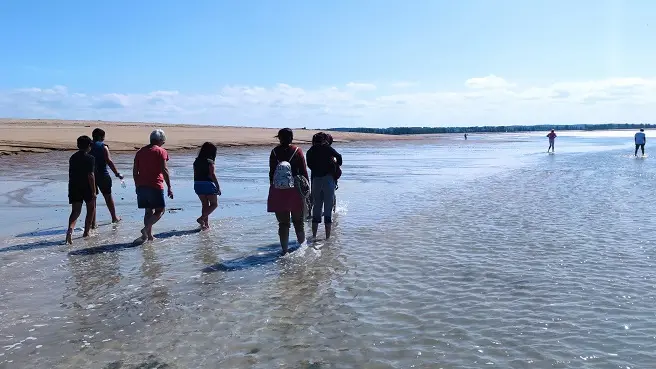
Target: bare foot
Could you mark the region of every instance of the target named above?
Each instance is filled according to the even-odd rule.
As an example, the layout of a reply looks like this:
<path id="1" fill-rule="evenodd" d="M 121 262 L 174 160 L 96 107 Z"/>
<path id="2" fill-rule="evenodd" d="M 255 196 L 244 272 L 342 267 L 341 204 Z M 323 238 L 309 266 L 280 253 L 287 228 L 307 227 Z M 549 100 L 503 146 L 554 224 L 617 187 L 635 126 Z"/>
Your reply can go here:
<path id="1" fill-rule="evenodd" d="M 118 217 L 114 219 L 113 218 L 112 223 L 118 223 L 123 219 L 119 217 Z"/>
<path id="2" fill-rule="evenodd" d="M 198 217 L 200 218 L 196 218 L 198 219 L 196 220 L 199 225 L 200 225 L 201 229 L 203 229 L 205 225 L 205 223 L 203 217 Z"/>
<path id="3" fill-rule="evenodd" d="M 86 232 L 83 234 L 83 238 L 87 238 L 91 235 L 87 232 Z"/>
<path id="4" fill-rule="evenodd" d="M 155 237 L 151 235 L 152 236 L 148 236 L 148 241 L 154 241 L 156 238 Z"/>
<path id="5" fill-rule="evenodd" d="M 144 242 L 145 241 L 148 239 L 148 236 L 146 228 L 143 228 L 141 231 L 141 236 L 142 234 L 141 238 Z"/>
<path id="6" fill-rule="evenodd" d="M 66 237 L 66 244 L 71 245 L 72 245 L 72 231 L 68 231 L 70 232 L 67 232 Z"/>

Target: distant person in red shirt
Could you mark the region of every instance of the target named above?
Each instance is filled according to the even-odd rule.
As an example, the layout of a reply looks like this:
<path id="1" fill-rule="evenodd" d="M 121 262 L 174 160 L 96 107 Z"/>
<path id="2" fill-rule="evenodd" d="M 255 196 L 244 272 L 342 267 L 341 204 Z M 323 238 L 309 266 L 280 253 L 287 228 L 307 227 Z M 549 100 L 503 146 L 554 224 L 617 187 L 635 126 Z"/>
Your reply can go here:
<path id="1" fill-rule="evenodd" d="M 549 141 L 549 145 L 548 152 L 551 150 L 553 152 L 555 152 L 555 148 L 554 143 L 555 145 L 555 139 L 557 136 L 554 130 L 550 130 L 552 131 L 545 137 L 548 137 Z"/>
<path id="2" fill-rule="evenodd" d="M 173 193 L 171 187 L 167 162 L 169 159 L 167 151 L 162 147 L 166 141 L 166 137 L 164 131 L 157 129 L 150 134 L 150 144 L 142 148 L 136 153 L 134 161 L 133 174 L 137 196 L 138 208 L 145 209 L 144 220 L 144 227 L 141 231 L 140 241 L 153 240 L 152 230 L 152 226 L 160 220 L 165 210 L 164 183 L 166 183 L 169 198 L 173 199 Z"/>

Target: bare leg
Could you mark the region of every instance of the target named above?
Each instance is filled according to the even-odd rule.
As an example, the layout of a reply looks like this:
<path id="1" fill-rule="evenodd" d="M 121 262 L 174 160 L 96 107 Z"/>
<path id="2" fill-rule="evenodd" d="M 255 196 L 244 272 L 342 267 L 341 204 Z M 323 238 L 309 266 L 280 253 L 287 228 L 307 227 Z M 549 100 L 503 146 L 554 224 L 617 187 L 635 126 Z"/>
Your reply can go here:
<path id="1" fill-rule="evenodd" d="M 313 240 L 315 240 L 317 236 L 318 229 L 319 223 L 315 222 L 312 222 L 312 236 Z"/>
<path id="2" fill-rule="evenodd" d="M 147 223 L 146 226 L 148 240 L 154 240 L 154 238 L 152 234 L 152 229 L 153 225 L 157 223 L 160 220 L 164 213 L 165 208 L 160 208 L 156 209 L 153 209 L 153 214 L 149 217 L 148 221 L 148 225 Z"/>
<path id="3" fill-rule="evenodd" d="M 290 212 L 276 212 L 275 214 L 278 222 L 279 234 L 279 238 L 282 250 L 282 254 L 284 255 L 288 253 L 289 234 L 290 226 Z"/>
<path id="4" fill-rule="evenodd" d="M 68 244 L 72 244 L 72 234 L 75 227 L 76 222 L 79 217 L 81 213 L 82 205 L 81 201 L 80 203 L 74 203 L 70 206 L 72 207 L 70 217 L 69 215 L 69 220 L 67 232 L 66 237 L 66 243 Z"/>
<path id="5" fill-rule="evenodd" d="M 329 239 L 331 235 L 332 223 L 325 223 L 325 227 L 326 239 Z"/>
<path id="6" fill-rule="evenodd" d="M 145 209 L 144 216 L 144 227 L 141 231 L 141 240 L 145 242 L 148 238 L 148 225 L 153 214 L 153 209 Z"/>
<path id="7" fill-rule="evenodd" d="M 116 212 L 115 205 L 111 192 L 109 193 L 103 193 L 103 196 L 105 200 L 108 209 L 110 213 L 112 219 L 112 223 L 117 223 L 122 219 L 117 216 Z"/>
<path id="8" fill-rule="evenodd" d="M 94 212 L 91 227 L 92 229 L 96 229 L 97 228 L 96 215 L 95 210 Z M 97 203 L 97 198 L 93 198 L 95 199 L 93 201 Z M 96 208 L 95 206 L 94 210 Z"/>
<path id="9" fill-rule="evenodd" d="M 95 198 L 90 201 L 86 202 L 86 206 L 87 212 L 85 220 L 85 228 L 84 232 L 83 237 L 88 237 L 90 229 L 94 220 L 96 207 L 96 202 Z"/>
<path id="10" fill-rule="evenodd" d="M 201 195 L 199 194 L 198 196 L 201 203 L 201 215 L 197 220 L 202 230 L 206 229 L 205 223 L 206 223 L 205 219 L 206 209 L 208 205 L 207 195 Z"/>
<path id="11" fill-rule="evenodd" d="M 209 215 L 211 215 L 218 207 L 218 200 L 217 195 L 207 195 L 207 204 L 206 206 L 204 215 L 205 225 L 206 228 L 209 228 Z"/>
<path id="12" fill-rule="evenodd" d="M 291 213 L 292 221 L 294 225 L 296 235 L 299 245 L 305 242 L 306 239 L 305 235 L 303 215 L 303 211 L 297 212 L 299 213 L 293 212 Z"/>

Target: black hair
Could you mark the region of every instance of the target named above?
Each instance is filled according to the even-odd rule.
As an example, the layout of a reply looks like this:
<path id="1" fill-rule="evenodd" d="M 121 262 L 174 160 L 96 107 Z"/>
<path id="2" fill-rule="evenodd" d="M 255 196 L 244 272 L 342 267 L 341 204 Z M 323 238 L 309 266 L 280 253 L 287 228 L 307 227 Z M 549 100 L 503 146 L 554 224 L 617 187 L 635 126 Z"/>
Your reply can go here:
<path id="1" fill-rule="evenodd" d="M 327 142 L 327 138 L 326 134 L 322 132 L 317 132 L 319 133 L 314 134 L 312 138 L 312 144 L 315 145 L 321 145 Z"/>
<path id="2" fill-rule="evenodd" d="M 104 141 L 105 137 L 105 131 L 99 128 L 95 128 L 92 133 L 93 141 Z"/>
<path id="3" fill-rule="evenodd" d="M 331 134 L 326 134 L 327 140 L 327 142 L 329 146 L 333 144 L 333 138 Z"/>
<path id="4" fill-rule="evenodd" d="M 200 159 L 211 159 L 213 162 L 216 158 L 217 150 L 217 146 L 210 142 L 205 142 L 201 147 L 197 158 Z"/>
<path id="5" fill-rule="evenodd" d="M 86 150 L 90 147 L 92 143 L 92 139 L 89 137 L 85 135 L 84 135 L 77 138 L 77 146 L 79 150 Z"/>

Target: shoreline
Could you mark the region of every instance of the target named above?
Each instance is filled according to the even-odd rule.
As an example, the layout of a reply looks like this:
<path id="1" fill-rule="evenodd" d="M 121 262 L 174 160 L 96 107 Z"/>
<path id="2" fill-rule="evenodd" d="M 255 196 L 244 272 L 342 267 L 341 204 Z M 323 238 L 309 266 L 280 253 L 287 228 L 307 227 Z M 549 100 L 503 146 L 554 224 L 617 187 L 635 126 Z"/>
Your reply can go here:
<path id="1" fill-rule="evenodd" d="M 204 142 L 209 141 L 220 147 L 242 148 L 268 146 L 277 144 L 275 137 L 278 129 L 270 128 L 218 126 L 140 122 L 39 119 L 0 119 L 0 156 L 19 155 L 57 151 L 74 151 L 77 137 L 84 134 L 91 136 L 92 129 L 99 128 L 105 130 L 107 137 L 106 142 L 112 151 L 118 153 L 134 152 L 148 143 L 148 136 L 153 129 L 160 128 L 164 130 L 167 136 L 166 149 L 172 152 L 194 150 L 199 148 Z M 376 134 L 330 131 L 337 143 L 372 141 L 397 141 L 420 140 L 423 137 Z M 313 135 L 322 130 L 297 128 L 293 128 L 295 142 L 302 144 L 310 143 Z"/>

